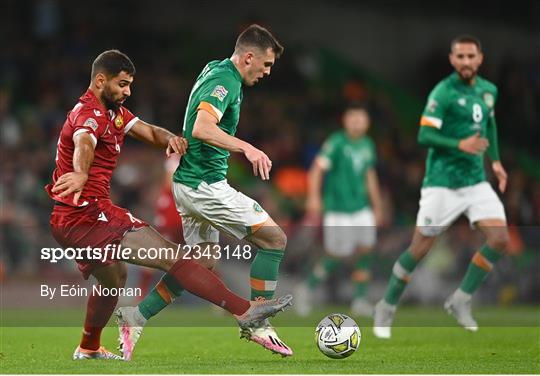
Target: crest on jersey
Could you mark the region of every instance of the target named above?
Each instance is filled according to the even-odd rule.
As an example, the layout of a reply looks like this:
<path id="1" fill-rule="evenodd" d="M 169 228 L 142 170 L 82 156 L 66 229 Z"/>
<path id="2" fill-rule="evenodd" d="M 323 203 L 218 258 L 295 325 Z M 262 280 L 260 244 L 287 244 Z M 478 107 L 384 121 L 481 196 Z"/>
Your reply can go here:
<path id="1" fill-rule="evenodd" d="M 219 101 L 223 102 L 224 99 L 228 93 L 228 90 L 226 89 L 221 85 L 217 85 L 214 89 L 211 94 L 212 97 L 216 97 Z"/>
<path id="2" fill-rule="evenodd" d="M 118 129 L 120 129 L 124 124 L 124 120 L 122 116 L 120 115 L 118 115 L 114 120 L 115 127 Z"/>
<path id="3" fill-rule="evenodd" d="M 494 106 L 494 98 L 492 94 L 488 92 L 487 92 L 483 94 L 483 99 L 486 105 L 491 108 Z"/>
<path id="4" fill-rule="evenodd" d="M 262 213 L 263 211 L 262 207 L 256 202 L 255 202 L 253 206 L 253 210 L 257 213 Z"/>
<path id="5" fill-rule="evenodd" d="M 458 99 L 458 104 L 462 106 L 465 106 L 466 104 L 466 99 L 462 97 L 463 98 Z"/>
<path id="6" fill-rule="evenodd" d="M 437 108 L 438 104 L 436 100 L 432 98 L 428 100 L 427 109 L 430 112 L 435 112 Z"/>
<path id="7" fill-rule="evenodd" d="M 84 123 L 83 126 L 86 127 L 90 128 L 94 131 L 96 131 L 98 128 L 98 124 L 96 120 L 92 118 L 88 118 Z"/>

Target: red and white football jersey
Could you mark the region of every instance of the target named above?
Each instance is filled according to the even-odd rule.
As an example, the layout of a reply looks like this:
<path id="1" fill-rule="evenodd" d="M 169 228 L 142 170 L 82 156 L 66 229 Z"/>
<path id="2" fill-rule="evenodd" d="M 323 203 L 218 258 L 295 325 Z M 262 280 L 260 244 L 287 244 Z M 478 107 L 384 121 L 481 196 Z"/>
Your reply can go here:
<path id="1" fill-rule="evenodd" d="M 124 142 L 125 136 L 138 119 L 129 110 L 122 106 L 116 112 L 105 108 L 89 88 L 84 95 L 80 97 L 79 101 L 69 113 L 61 131 L 57 146 L 56 167 L 53 173 L 53 183 L 46 186 L 46 190 L 51 198 L 57 201 L 73 206 L 73 195 L 61 198 L 51 191 L 54 184 L 60 176 L 73 171 L 74 136 L 84 132 L 90 135 L 95 145 L 95 156 L 89 171 L 89 176 L 79 200 L 79 206 L 84 206 L 88 204 L 89 200 L 105 198 L 109 198 L 111 175 L 116 166 L 119 155 Z"/>

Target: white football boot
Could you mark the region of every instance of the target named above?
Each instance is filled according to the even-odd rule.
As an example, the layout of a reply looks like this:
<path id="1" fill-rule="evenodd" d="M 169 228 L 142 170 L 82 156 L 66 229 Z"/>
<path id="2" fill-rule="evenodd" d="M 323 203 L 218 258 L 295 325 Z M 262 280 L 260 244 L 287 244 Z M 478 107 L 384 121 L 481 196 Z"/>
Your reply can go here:
<path id="1" fill-rule="evenodd" d="M 88 360 L 92 359 L 103 360 L 122 360 L 122 357 L 111 352 L 107 350 L 102 346 L 95 350 L 90 350 L 84 349 L 79 346 L 75 349 L 73 356 L 73 360 Z"/>
<path id="2" fill-rule="evenodd" d="M 291 348 L 284 343 L 278 336 L 275 330 L 271 325 L 268 320 L 264 320 L 259 327 L 244 328 L 240 328 L 240 338 L 244 338 L 248 340 L 257 343 L 273 353 L 281 355 L 283 357 L 292 356 L 293 352 Z"/>
<path id="3" fill-rule="evenodd" d="M 294 307 L 296 312 L 299 316 L 304 317 L 308 316 L 311 312 L 313 307 L 312 306 L 312 293 L 307 284 L 306 283 L 302 283 L 297 285 L 294 291 L 295 303 Z"/>
<path id="4" fill-rule="evenodd" d="M 478 325 L 472 316 L 472 312 L 471 303 L 472 299 L 471 295 L 464 292 L 458 289 L 445 301 L 444 305 L 444 309 L 457 320 L 459 324 L 465 328 L 466 330 L 474 332 L 478 331 Z"/>
<path id="5" fill-rule="evenodd" d="M 119 335 L 118 339 L 119 343 L 119 350 L 121 351 L 124 360 L 129 361 L 132 356 L 133 350 L 142 333 L 143 327 L 145 325 L 146 321 L 137 307 L 121 307 L 116 310 L 115 314 L 117 318 L 117 322 L 119 331 Z"/>
<path id="6" fill-rule="evenodd" d="M 373 332 L 376 337 L 382 339 L 387 339 L 391 338 L 391 327 L 395 316 L 396 306 L 388 304 L 383 298 L 375 305 L 374 314 L 374 321 Z"/>
<path id="7" fill-rule="evenodd" d="M 374 311 L 374 307 L 367 299 L 363 298 L 354 298 L 351 304 L 351 311 L 353 315 L 369 317 L 373 317 Z"/>

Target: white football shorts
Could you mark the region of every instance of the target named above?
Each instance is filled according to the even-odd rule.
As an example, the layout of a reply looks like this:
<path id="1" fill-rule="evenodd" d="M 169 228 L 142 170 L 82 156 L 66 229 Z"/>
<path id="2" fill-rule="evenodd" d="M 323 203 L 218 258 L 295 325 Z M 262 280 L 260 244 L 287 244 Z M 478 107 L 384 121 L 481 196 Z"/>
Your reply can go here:
<path id="1" fill-rule="evenodd" d="M 218 182 L 210 184 L 203 182 L 195 189 L 177 182 L 173 182 L 173 193 L 177 209 L 182 218 L 183 232 L 186 243 L 192 245 L 208 242 L 217 243 L 219 239 L 219 230 L 238 239 L 242 239 L 254 232 L 270 217 L 256 201 L 231 187 L 225 179 Z"/>
<path id="2" fill-rule="evenodd" d="M 471 227 L 478 221 L 486 219 L 499 219 L 506 221 L 505 211 L 501 201 L 489 183 L 482 182 L 475 185 L 456 189 L 451 189 L 443 187 L 428 187 L 421 190 L 420 208 L 417 217 L 416 224 L 422 234 L 426 236 L 436 236 L 440 234 L 444 231 L 462 214 L 468 217 Z"/>
<path id="3" fill-rule="evenodd" d="M 323 221 L 323 234 L 325 251 L 330 255 L 340 257 L 352 256 L 357 248 L 364 247 L 373 247 L 376 242 L 376 227 L 374 215 L 371 209 L 366 208 L 359 211 L 351 213 L 335 212 L 328 212 L 324 214 Z"/>

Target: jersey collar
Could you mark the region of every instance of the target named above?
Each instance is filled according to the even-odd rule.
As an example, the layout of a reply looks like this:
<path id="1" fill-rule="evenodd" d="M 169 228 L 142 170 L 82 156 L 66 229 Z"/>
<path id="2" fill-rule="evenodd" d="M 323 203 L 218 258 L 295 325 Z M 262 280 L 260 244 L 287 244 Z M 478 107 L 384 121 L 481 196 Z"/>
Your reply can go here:
<path id="1" fill-rule="evenodd" d="M 240 82 L 243 82 L 242 76 L 234 64 L 230 59 L 231 58 L 226 58 L 228 59 L 225 59 L 226 64 L 229 65 L 235 76 Z"/>
<path id="2" fill-rule="evenodd" d="M 80 97 L 80 101 L 83 102 L 89 102 L 94 104 L 95 105 L 105 113 L 108 111 L 105 107 L 90 88 L 88 88 L 86 92 Z"/>
<path id="3" fill-rule="evenodd" d="M 460 78 L 457 72 L 453 72 L 451 76 L 452 79 L 455 85 L 466 90 L 474 90 L 478 83 L 479 77 L 477 74 L 476 76 L 474 84 L 472 85 L 465 84 Z"/>

